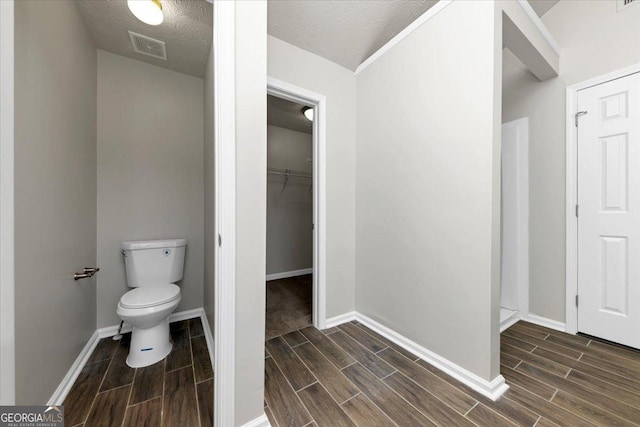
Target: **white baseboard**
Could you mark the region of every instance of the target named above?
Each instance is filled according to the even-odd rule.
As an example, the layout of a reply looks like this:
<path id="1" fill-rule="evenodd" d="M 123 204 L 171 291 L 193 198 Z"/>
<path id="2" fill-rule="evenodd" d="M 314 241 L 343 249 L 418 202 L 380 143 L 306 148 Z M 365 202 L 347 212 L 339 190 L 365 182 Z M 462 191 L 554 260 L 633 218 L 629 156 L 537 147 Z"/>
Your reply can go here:
<path id="1" fill-rule="evenodd" d="M 521 320 L 525 321 L 562 332 L 566 332 L 566 323 L 561 322 L 533 314 L 529 313 L 529 314 L 521 316 L 520 317 Z"/>
<path id="2" fill-rule="evenodd" d="M 47 405 L 52 406 L 57 406 L 62 405 L 66 397 L 75 381 L 99 342 L 100 338 L 97 330 L 96 330 L 85 345 L 67 373 L 48 401 Z"/>
<path id="3" fill-rule="evenodd" d="M 500 323 L 500 333 L 501 333 L 519 321 L 520 319 L 519 313 L 514 311 L 511 315 L 502 321 Z"/>
<path id="4" fill-rule="evenodd" d="M 116 325 L 98 329 L 93 334 L 80 353 L 63 379 L 49 400 L 47 405 L 62 405 L 67 395 L 84 366 L 100 340 L 103 338 L 111 337 L 117 334 L 119 325 Z M 174 313 L 169 317 L 169 323 L 200 317 L 202 321 L 204 333 L 212 363 L 213 365 L 214 343 L 213 338 L 203 308 L 195 309 Z M 125 323 L 122 333 L 131 332 L 131 326 Z"/>
<path id="5" fill-rule="evenodd" d="M 169 322 L 172 323 L 180 321 L 185 320 L 201 317 L 203 312 L 204 312 L 203 308 L 198 308 L 174 313 L 169 316 Z"/>
<path id="6" fill-rule="evenodd" d="M 271 425 L 265 413 L 262 414 L 262 415 L 247 423 L 242 426 L 243 427 L 271 427 Z"/>
<path id="7" fill-rule="evenodd" d="M 312 274 L 313 272 L 313 268 L 308 268 L 304 269 L 283 272 L 270 274 L 266 275 L 266 281 L 270 281 L 274 280 L 287 278 L 305 275 Z"/>
<path id="8" fill-rule="evenodd" d="M 212 366 L 215 366 L 214 357 L 215 351 L 214 342 L 214 338 L 204 309 L 202 309 L 201 314 L 201 320 L 204 332 L 204 334 L 207 345 Z"/>
<path id="9" fill-rule="evenodd" d="M 189 310 L 173 313 L 169 316 L 169 322 L 172 323 L 184 320 L 200 317 L 202 316 L 203 310 L 202 308 L 198 308 Z M 115 336 L 118 331 L 119 325 L 113 325 L 106 327 L 100 328 L 97 330 L 100 339 Z M 125 322 L 122 329 L 121 333 L 126 333 L 131 332 L 131 326 Z"/>
<path id="10" fill-rule="evenodd" d="M 507 319 L 500 324 L 500 333 L 504 332 L 507 329 L 512 326 L 520 320 L 519 316 L 515 315 L 517 316 L 512 316 Z"/>
<path id="11" fill-rule="evenodd" d="M 460 381 L 471 388 L 494 401 L 498 399 L 509 387 L 506 383 L 504 378 L 500 374 L 490 382 L 480 377 L 445 358 L 433 352 L 366 316 L 356 312 L 355 316 L 358 321 L 369 328 L 383 336 L 447 374 Z"/>
<path id="12" fill-rule="evenodd" d="M 357 312 L 354 311 L 346 313 L 326 319 L 326 329 L 337 326 L 341 324 L 349 322 L 356 319 Z"/>
<path id="13" fill-rule="evenodd" d="M 98 334 L 100 339 L 114 336 L 116 335 L 118 331 L 119 325 L 112 325 L 114 326 L 110 326 L 97 329 Z M 131 332 L 132 329 L 131 326 L 126 323 L 125 323 L 122 328 L 121 333 L 126 333 Z"/>

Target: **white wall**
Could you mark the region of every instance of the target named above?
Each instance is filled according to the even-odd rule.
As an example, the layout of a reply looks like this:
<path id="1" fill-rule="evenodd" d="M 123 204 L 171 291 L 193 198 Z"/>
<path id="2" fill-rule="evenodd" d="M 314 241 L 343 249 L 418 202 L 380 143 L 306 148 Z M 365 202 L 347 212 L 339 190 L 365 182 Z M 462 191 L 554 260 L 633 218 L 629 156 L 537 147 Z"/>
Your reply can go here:
<path id="1" fill-rule="evenodd" d="M 120 323 L 116 310 L 118 300 L 128 289 L 120 245 L 122 241 L 179 237 L 187 239 L 184 279 L 180 282 L 182 298 L 177 311 L 202 307 L 203 292 L 204 212 L 203 80 L 148 64 L 99 50 L 98 55 L 98 203 L 97 215 L 98 221 L 97 243 L 98 265 L 101 269 L 98 275 L 97 314 L 98 328 Z"/>
<path id="2" fill-rule="evenodd" d="M 0 405 L 9 405 L 15 403 L 15 331 L 14 300 L 14 182 L 14 57 L 14 2 L 0 2 L 0 376 L 3 380 L 0 384 Z"/>
<path id="3" fill-rule="evenodd" d="M 635 64 L 640 63 L 640 6 L 633 6 L 621 13 L 616 13 L 616 2 L 607 0 L 569 1 L 562 0 L 541 18 L 562 49 L 559 77 L 542 83 L 532 76 L 510 52 L 505 51 L 503 71 L 503 123 L 528 115 L 530 126 L 530 166 L 530 312 L 561 322 L 565 322 L 565 161 L 565 95 L 567 86 Z"/>
<path id="4" fill-rule="evenodd" d="M 214 313 L 214 286 L 215 246 L 216 242 L 215 231 L 215 184 L 214 129 L 214 108 L 213 104 L 214 90 L 213 72 L 214 60 L 213 44 L 212 44 L 206 66 L 204 78 L 204 266 L 203 305 L 212 331 L 213 331 L 215 318 Z"/>
<path id="5" fill-rule="evenodd" d="M 17 1 L 15 5 L 15 316 L 16 404 L 44 404 L 50 397 L 96 328 L 96 279 L 73 281 L 73 272 L 96 264 L 96 50 L 73 2 Z"/>
<path id="6" fill-rule="evenodd" d="M 236 140 L 236 195 L 235 288 L 236 292 L 235 349 L 235 425 L 241 426 L 264 414 L 264 360 L 265 314 L 266 200 L 266 153 L 267 141 L 266 130 L 267 46 L 266 42 L 267 22 L 267 12 L 266 1 L 235 2 L 235 66 Z"/>
<path id="7" fill-rule="evenodd" d="M 309 190 L 312 183 L 312 179 L 290 177 L 283 191 L 285 176 L 267 174 L 267 238 L 266 275 L 310 268 L 313 268 L 313 197 Z M 312 158 L 313 140 L 310 134 L 270 125 L 267 128 L 267 167 L 280 170 L 289 169 L 312 174 L 312 164 L 306 160 Z"/>
<path id="8" fill-rule="evenodd" d="M 493 2 L 454 2 L 357 75 L 356 255 L 356 310 L 368 316 L 486 380 L 492 380 L 499 372 L 497 311 L 499 302 L 499 124 L 499 70 L 495 69 L 499 59 L 498 12 Z"/>
<path id="9" fill-rule="evenodd" d="M 356 130 L 355 120 L 356 108 L 356 80 L 353 72 L 336 64 L 268 35 L 268 75 L 272 77 L 326 96 L 327 126 L 326 171 L 327 273 L 327 318 L 354 310 L 355 260 L 355 153 Z"/>

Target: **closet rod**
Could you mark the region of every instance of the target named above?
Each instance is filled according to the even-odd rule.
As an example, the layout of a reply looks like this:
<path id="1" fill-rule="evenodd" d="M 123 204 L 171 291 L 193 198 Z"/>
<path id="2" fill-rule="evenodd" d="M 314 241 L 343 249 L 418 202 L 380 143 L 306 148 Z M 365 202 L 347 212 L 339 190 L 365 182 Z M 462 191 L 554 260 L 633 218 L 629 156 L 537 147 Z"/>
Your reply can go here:
<path id="1" fill-rule="evenodd" d="M 269 174 L 290 177 L 313 178 L 312 177 L 312 175 L 308 174 L 299 173 L 284 171 L 285 172 L 273 170 L 268 170 L 267 173 Z"/>

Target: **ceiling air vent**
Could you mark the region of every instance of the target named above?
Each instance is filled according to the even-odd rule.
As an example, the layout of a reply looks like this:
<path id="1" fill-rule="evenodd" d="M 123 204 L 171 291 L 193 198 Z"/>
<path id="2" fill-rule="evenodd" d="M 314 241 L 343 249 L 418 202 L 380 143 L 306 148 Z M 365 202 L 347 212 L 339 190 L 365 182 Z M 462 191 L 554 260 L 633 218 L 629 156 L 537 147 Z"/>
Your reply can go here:
<path id="1" fill-rule="evenodd" d="M 167 55 L 165 42 L 161 41 L 130 31 L 128 32 L 134 51 L 141 54 L 153 57 L 158 59 L 167 60 Z"/>
<path id="2" fill-rule="evenodd" d="M 617 11 L 620 12 L 625 10 L 634 5 L 640 4 L 640 0 L 617 0 Z"/>

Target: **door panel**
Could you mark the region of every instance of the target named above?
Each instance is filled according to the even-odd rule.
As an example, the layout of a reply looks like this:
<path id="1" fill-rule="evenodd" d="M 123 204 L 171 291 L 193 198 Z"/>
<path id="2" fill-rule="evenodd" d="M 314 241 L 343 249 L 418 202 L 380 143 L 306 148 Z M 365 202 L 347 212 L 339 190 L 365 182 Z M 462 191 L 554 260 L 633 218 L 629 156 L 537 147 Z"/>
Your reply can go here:
<path id="1" fill-rule="evenodd" d="M 634 347 L 640 348 L 640 107 L 640 74 L 635 74 L 580 91 L 578 95 L 578 110 L 588 112 L 579 118 L 578 137 L 578 290 L 579 294 L 578 323 L 579 331 Z"/>
<path id="2" fill-rule="evenodd" d="M 601 256 L 603 260 L 603 274 L 601 286 L 602 292 L 600 310 L 614 314 L 628 314 L 626 309 L 628 300 L 627 289 L 628 280 L 627 275 L 627 237 L 602 236 L 602 251 Z"/>

